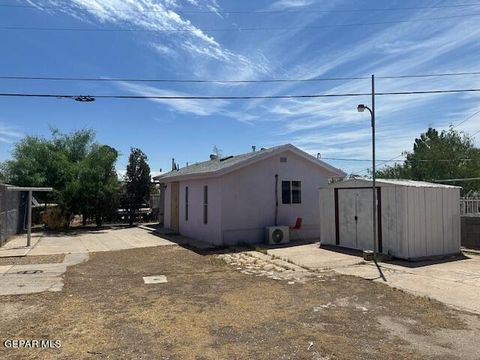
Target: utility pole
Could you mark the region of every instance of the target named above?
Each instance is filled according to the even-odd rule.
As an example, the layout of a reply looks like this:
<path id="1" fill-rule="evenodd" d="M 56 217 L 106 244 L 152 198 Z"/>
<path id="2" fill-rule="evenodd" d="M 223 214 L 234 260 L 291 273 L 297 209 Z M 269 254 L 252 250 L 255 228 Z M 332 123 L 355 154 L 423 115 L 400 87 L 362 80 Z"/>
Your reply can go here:
<path id="1" fill-rule="evenodd" d="M 371 114 L 372 143 L 372 207 L 372 211 L 373 249 L 374 260 L 377 265 L 377 203 L 376 180 L 376 174 L 375 135 L 375 77 L 373 74 L 371 77 L 371 91 L 372 101 L 371 108 L 363 104 L 359 104 L 357 107 L 357 112 L 364 112 L 366 108 Z"/>
<path id="2" fill-rule="evenodd" d="M 375 264 L 377 261 L 377 204 L 376 181 L 376 168 L 375 145 L 375 77 L 376 76 L 372 75 L 372 82 L 371 86 L 372 90 L 372 107 L 371 116 L 372 138 L 372 178 L 373 216 L 373 244 L 374 258 Z"/>

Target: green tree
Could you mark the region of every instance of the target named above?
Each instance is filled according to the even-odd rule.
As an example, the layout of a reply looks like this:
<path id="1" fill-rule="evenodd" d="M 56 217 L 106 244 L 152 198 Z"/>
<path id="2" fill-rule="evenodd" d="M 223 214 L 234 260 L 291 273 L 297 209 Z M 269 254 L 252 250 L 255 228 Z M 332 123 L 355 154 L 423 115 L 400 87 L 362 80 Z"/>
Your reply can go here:
<path id="1" fill-rule="evenodd" d="M 147 156 L 138 148 L 131 148 L 131 150 L 125 176 L 127 205 L 129 214 L 129 222 L 131 226 L 133 223 L 136 211 L 145 203 L 149 200 L 151 179 L 150 168 L 147 162 L 148 160 Z"/>
<path id="2" fill-rule="evenodd" d="M 78 175 L 75 180 L 68 184 L 65 191 L 70 197 L 70 202 L 74 205 L 73 212 L 83 214 L 84 224 L 87 218 L 93 218 L 99 227 L 105 219 L 112 218 L 118 205 L 118 200 L 119 184 L 115 168 L 115 164 L 119 153 L 114 149 L 106 145 L 94 145 L 91 150 L 79 164 L 78 169 Z"/>
<path id="3" fill-rule="evenodd" d="M 51 200 L 57 202 L 61 208 L 65 217 L 75 214 L 88 214 L 101 220 L 107 212 L 113 211 L 115 197 L 114 193 L 118 187 L 118 182 L 114 167 L 118 154 L 114 149 L 107 146 L 101 146 L 95 142 L 95 133 L 91 130 L 78 130 L 69 134 L 64 134 L 53 128 L 51 138 L 47 139 L 42 137 L 28 136 L 15 145 L 12 155 L 12 159 L 2 164 L 2 172 L 7 182 L 21 186 L 49 186 L 54 188 L 53 194 L 49 194 Z"/>
<path id="4" fill-rule="evenodd" d="M 426 132 L 421 134 L 414 142 L 412 152 L 405 152 L 406 160 L 401 164 L 386 167 L 376 173 L 379 178 L 399 178 L 423 181 L 436 181 L 444 179 L 458 179 L 480 177 L 480 153 L 479 149 L 475 148 L 472 138 L 465 134 L 457 131 L 452 128 L 439 132 L 433 128 L 429 128 Z M 480 186 L 479 181 L 452 183 L 463 187 L 465 193 L 479 190 Z"/>

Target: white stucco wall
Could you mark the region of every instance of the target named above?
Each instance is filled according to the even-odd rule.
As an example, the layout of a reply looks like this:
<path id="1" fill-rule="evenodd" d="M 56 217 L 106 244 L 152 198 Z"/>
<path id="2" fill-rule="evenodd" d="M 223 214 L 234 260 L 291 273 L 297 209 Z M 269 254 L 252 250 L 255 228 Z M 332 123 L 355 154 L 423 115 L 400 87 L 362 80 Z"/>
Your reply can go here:
<path id="1" fill-rule="evenodd" d="M 221 204 L 221 193 L 222 189 L 219 178 L 210 178 L 208 179 L 180 181 L 179 210 L 179 228 L 182 235 L 196 239 L 216 245 L 221 245 L 221 223 L 222 219 Z M 208 222 L 204 225 L 204 210 L 203 206 L 204 196 L 204 186 L 208 186 Z M 185 217 L 185 189 L 188 185 L 189 191 L 189 204 L 188 221 Z"/>
<path id="2" fill-rule="evenodd" d="M 266 226 L 274 225 L 275 203 L 275 174 L 278 174 L 278 225 L 293 226 L 297 217 L 303 218 L 303 228 L 298 232 L 292 233 L 292 239 L 299 238 L 305 239 L 320 238 L 320 224 L 318 194 L 319 187 L 326 186 L 332 174 L 290 151 L 287 151 L 264 160 L 224 176 L 222 183 L 222 236 L 224 245 L 228 245 L 240 242 L 255 243 L 264 241 L 264 231 Z M 301 187 L 302 193 L 301 204 L 282 204 L 282 193 L 281 186 L 282 180 L 302 181 Z M 287 157 L 287 163 L 280 162 L 280 157 Z"/>

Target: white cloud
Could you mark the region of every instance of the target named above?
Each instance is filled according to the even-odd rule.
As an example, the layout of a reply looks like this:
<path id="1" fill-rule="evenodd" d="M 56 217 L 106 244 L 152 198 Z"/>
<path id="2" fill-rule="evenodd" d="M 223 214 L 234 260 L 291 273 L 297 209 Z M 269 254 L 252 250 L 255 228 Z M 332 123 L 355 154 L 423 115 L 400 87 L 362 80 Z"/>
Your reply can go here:
<path id="1" fill-rule="evenodd" d="M 225 48 L 213 37 L 208 35 L 188 19 L 181 16 L 177 2 L 166 0 L 158 1 L 148 0 L 125 1 L 121 0 L 72 0 L 69 6 L 64 3 L 58 9 L 83 20 L 94 19 L 104 23 L 111 23 L 126 27 L 136 27 L 148 30 L 167 30 L 168 36 L 162 37 L 169 45 L 162 44 L 155 47 L 159 52 L 164 52 L 166 46 L 171 49 L 177 44 L 186 51 L 194 55 L 201 55 L 224 61 L 237 61 L 237 55 Z M 216 1 L 188 1 L 193 6 L 219 11 L 219 7 Z M 46 3 L 33 0 L 28 1 L 40 9 Z M 49 0 L 50 7 L 58 5 L 56 0 Z M 245 64 L 245 57 L 241 59 Z M 87 13 L 91 18 L 87 18 Z M 248 64 L 254 67 L 254 64 Z"/>
<path id="2" fill-rule="evenodd" d="M 316 1 L 314 0 L 279 0 L 272 3 L 269 7 L 269 9 L 274 10 L 282 10 L 291 8 L 295 8 L 308 6 L 314 3 Z"/>
<path id="3" fill-rule="evenodd" d="M 221 112 L 227 104 L 227 102 L 223 100 L 215 100 L 209 101 L 190 99 L 178 99 L 174 100 L 166 99 L 150 99 L 151 101 L 165 105 L 172 110 L 181 113 L 188 113 L 200 116 L 209 116 Z M 188 94 L 182 92 L 157 88 L 152 86 L 142 85 L 126 82 L 121 82 L 118 86 L 136 95 L 151 96 L 171 96 L 169 97 L 178 96 L 188 96 Z"/>
<path id="4" fill-rule="evenodd" d="M 12 126 L 0 122 L 0 142 L 7 143 L 5 144 L 10 144 L 14 142 L 24 135 L 19 131 L 19 130 Z"/>

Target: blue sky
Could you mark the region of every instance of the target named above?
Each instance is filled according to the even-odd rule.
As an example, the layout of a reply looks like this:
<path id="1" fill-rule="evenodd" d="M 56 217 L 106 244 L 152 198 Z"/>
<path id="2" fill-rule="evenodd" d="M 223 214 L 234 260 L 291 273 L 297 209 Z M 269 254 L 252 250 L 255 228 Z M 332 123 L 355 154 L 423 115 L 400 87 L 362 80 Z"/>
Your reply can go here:
<path id="1" fill-rule="evenodd" d="M 480 4 L 470 0 L 461 1 L 291 0 L 268 1 L 176 0 L 33 0 L 27 1 L 1 0 L 0 5 L 16 5 L 0 7 L 0 25 L 11 26 L 65 28 L 175 30 L 188 28 L 190 31 L 80 32 L 58 31 L 21 31 L 1 30 L 0 75 L 194 79 L 218 79 L 247 80 L 281 78 L 348 77 L 376 75 L 381 76 L 432 73 L 480 71 Z M 313 154 L 320 152 L 324 157 L 369 159 L 370 155 L 370 125 L 368 115 L 355 112 L 357 103 L 370 104 L 370 97 L 355 98 L 228 101 L 176 100 L 98 100 L 92 103 L 80 103 L 70 100 L 46 99 L 0 98 L 0 161 L 8 158 L 13 145 L 22 135 L 48 135 L 50 126 L 66 132 L 86 127 L 96 130 L 98 141 L 116 147 L 121 153 L 117 168 L 125 169 L 130 146 L 139 147 L 148 155 L 152 171 L 168 170 L 173 156 L 182 167 L 185 163 L 206 160 L 214 144 L 226 155 L 248 152 L 251 146 L 264 147 L 291 143 Z M 1 92 L 39 92 L 81 94 L 188 95 L 255 95 L 369 92 L 370 80 L 321 82 L 248 84 L 213 84 L 45 82 L 0 80 Z M 480 110 L 479 94 L 450 94 L 433 96 L 377 97 L 377 158 L 389 159 L 411 149 L 413 138 L 430 126 L 441 128 L 461 121 Z M 480 87 L 480 75 L 421 79 L 378 79 L 377 91 L 423 90 Z M 369 163 L 326 160 L 333 165 L 356 174 L 368 167 Z M 480 130 L 480 114 L 457 128 L 472 133 Z M 367 23 L 385 22 L 377 25 L 344 27 L 331 25 Z M 235 30 L 252 27 L 271 28 L 263 31 Z M 417 21 L 417 19 L 442 18 L 435 21 Z M 212 29 L 235 29 L 231 31 L 212 31 Z M 475 4 L 471 6 L 451 6 L 459 4 Z"/>

